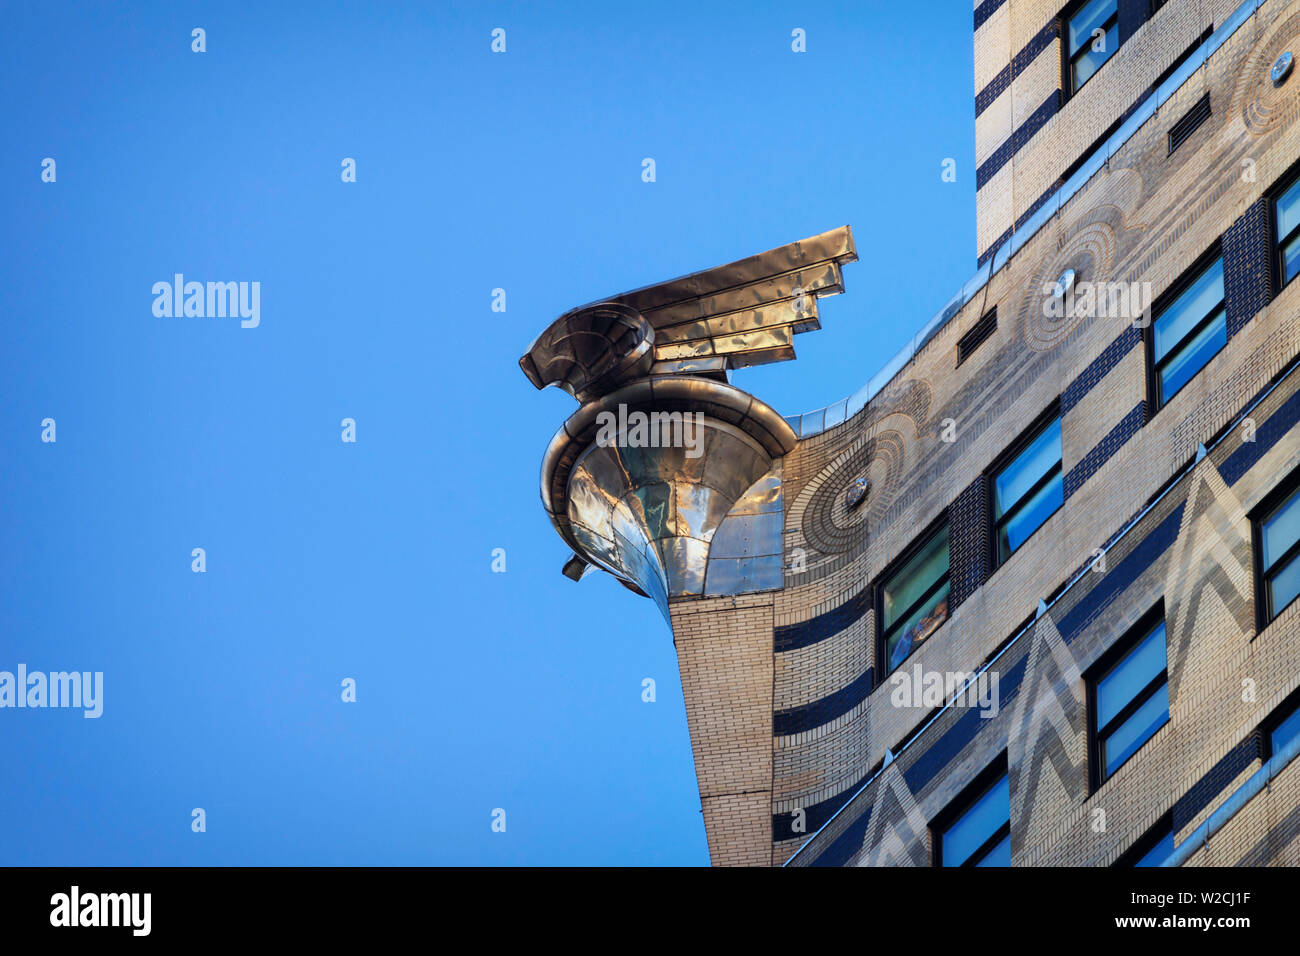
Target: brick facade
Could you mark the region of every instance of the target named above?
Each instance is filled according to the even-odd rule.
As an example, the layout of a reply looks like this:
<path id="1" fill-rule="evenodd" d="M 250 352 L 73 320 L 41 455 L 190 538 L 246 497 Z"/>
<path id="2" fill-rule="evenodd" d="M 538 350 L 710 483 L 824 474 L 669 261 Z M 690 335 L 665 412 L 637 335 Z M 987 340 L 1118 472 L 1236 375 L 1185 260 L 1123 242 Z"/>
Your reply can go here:
<path id="1" fill-rule="evenodd" d="M 1254 741 L 1259 727 L 1300 682 L 1300 605 L 1287 609 L 1258 634 L 1251 516 L 1300 461 L 1300 302 L 1298 284 L 1275 289 L 1271 196 L 1300 154 L 1300 78 L 1275 88 L 1267 74 L 1278 53 L 1300 49 L 1300 4 L 1268 0 L 1124 144 L 855 417 L 801 442 L 783 461 L 785 580 L 783 589 L 745 596 L 675 599 L 672 616 L 710 850 L 715 865 L 798 864 L 930 864 L 934 822 L 985 768 L 1005 755 L 1010 778 L 1012 859 L 1016 865 L 1111 864 L 1167 815 L 1183 842 L 1262 764 Z M 979 253 L 989 250 L 1210 25 L 1222 25 L 1239 5 L 1231 0 L 1169 0 L 1139 26 L 1122 0 L 1131 35 L 1080 92 L 1061 97 L 1060 5 L 1036 0 L 984 0 L 975 7 L 975 70 Z M 1170 401 L 1157 408 L 1151 401 L 1150 337 L 1131 316 L 1049 315 L 1043 293 L 1068 268 L 1080 283 L 1147 283 L 1156 302 L 1218 243 L 1224 258 L 1227 343 Z M 928 672 L 998 673 L 1001 699 L 996 717 L 958 706 L 897 707 L 877 647 L 877 584 L 920 532 L 947 519 L 951 593 L 947 619 L 906 661 Z M 1100 787 L 1089 770 L 1088 674 L 1133 625 L 1158 606 L 1166 620 L 1170 720 Z M 1000 567 L 991 558 L 989 469 L 1054 404 L 1060 409 L 1064 504 Z M 1300 770 L 1291 765 L 1240 810 L 1192 864 L 1300 862 Z M 1211 116 L 1170 154 L 1169 127 L 1208 92 Z M 958 366 L 957 341 L 994 307 L 997 330 Z M 867 501 L 850 510 L 844 492 L 860 476 L 872 482 Z"/>

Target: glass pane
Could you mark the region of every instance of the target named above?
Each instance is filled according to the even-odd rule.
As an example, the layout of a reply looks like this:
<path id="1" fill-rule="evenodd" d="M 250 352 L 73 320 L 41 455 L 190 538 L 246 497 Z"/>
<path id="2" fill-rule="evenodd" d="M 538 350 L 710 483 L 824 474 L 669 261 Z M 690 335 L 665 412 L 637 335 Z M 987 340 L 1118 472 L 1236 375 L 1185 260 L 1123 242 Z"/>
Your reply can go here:
<path id="1" fill-rule="evenodd" d="M 1285 274 L 1284 283 L 1290 281 L 1300 270 L 1300 235 L 1283 246 L 1285 265 Z"/>
<path id="2" fill-rule="evenodd" d="M 1274 755 L 1278 754 L 1292 741 L 1300 735 L 1300 708 L 1296 708 L 1270 735 L 1271 750 Z"/>
<path id="3" fill-rule="evenodd" d="M 1044 485 L 1004 527 L 1000 536 L 1001 559 L 1004 560 L 1024 543 L 1063 503 L 1063 481 L 1059 472 L 1053 480 Z"/>
<path id="4" fill-rule="evenodd" d="M 1286 237 L 1300 222 L 1300 179 L 1297 179 L 1279 198 L 1276 205 L 1277 227 L 1277 235 L 1279 239 Z"/>
<path id="5" fill-rule="evenodd" d="M 1134 863 L 1134 867 L 1157 867 L 1174 851 L 1174 835 L 1171 829 L 1160 841 L 1138 860 Z"/>
<path id="6" fill-rule="evenodd" d="M 1269 584 L 1271 614 L 1274 616 L 1288 606 L 1300 593 L 1300 557 L 1297 557 L 1281 568 L 1271 580 Z"/>
<path id="7" fill-rule="evenodd" d="M 1271 569 L 1273 564 L 1300 538 L 1300 493 L 1297 493 L 1273 511 L 1264 521 L 1261 528 L 1263 565 L 1266 572 Z"/>
<path id="8" fill-rule="evenodd" d="M 1055 465 L 1061 462 L 1061 427 L 1059 418 L 1052 421 L 1015 460 L 1010 463 L 995 479 L 995 516 L 999 518 L 1006 514 L 1016 502 L 1028 492 L 1033 485 Z"/>
<path id="9" fill-rule="evenodd" d="M 1106 33 L 1102 51 L 1094 51 L 1090 44 L 1081 52 L 1077 56 L 1073 63 L 1073 88 L 1076 92 L 1109 58 L 1118 46 L 1117 24 L 1112 24 Z"/>
<path id="10" fill-rule="evenodd" d="M 887 629 L 894 623 L 897 616 L 902 614 L 949 570 L 948 545 L 948 530 L 946 526 L 920 550 L 920 551 L 892 576 L 883 589 L 883 611 L 884 625 Z"/>
<path id="11" fill-rule="evenodd" d="M 1224 295 L 1222 258 L 1213 263 L 1154 320 L 1154 359 L 1157 363 L 1177 347 L 1196 325 L 1223 302 Z"/>
<path id="12" fill-rule="evenodd" d="M 1168 719 L 1168 683 L 1161 686 L 1136 712 L 1125 721 L 1102 742 L 1104 774 L 1109 777 L 1124 761 L 1141 747 Z"/>
<path id="13" fill-rule="evenodd" d="M 1007 774 L 1003 776 L 987 791 L 954 823 L 943 834 L 941 859 L 945 867 L 958 867 L 1003 825 L 1009 821 L 1009 786 Z"/>
<path id="14" fill-rule="evenodd" d="M 1097 709 L 1097 729 L 1103 728 L 1153 680 L 1166 666 L 1166 634 L 1165 623 L 1163 619 L 1147 636 L 1098 682 L 1096 695 Z"/>
<path id="15" fill-rule="evenodd" d="M 1117 12 L 1117 0 L 1092 0 L 1070 19 L 1068 32 L 1069 38 L 1069 53 L 1071 57 L 1083 46 L 1092 42 L 1092 34 L 1095 29 L 1102 28 L 1105 21 Z M 1108 39 L 1106 50 L 1113 52 L 1113 48 Z"/>
<path id="16" fill-rule="evenodd" d="M 1011 867 L 1010 840 L 1010 833 L 1009 833 L 982 858 L 973 866 L 980 867 Z"/>
<path id="17" fill-rule="evenodd" d="M 945 583 L 932 598 L 915 611 L 907 621 L 893 634 L 887 640 L 889 667 L 891 671 L 936 630 L 946 620 L 949 589 L 949 584 Z"/>
<path id="18" fill-rule="evenodd" d="M 1226 321 L 1221 310 L 1216 319 L 1183 346 L 1160 372 L 1160 386 L 1161 404 L 1166 403 L 1223 348 L 1227 340 Z"/>

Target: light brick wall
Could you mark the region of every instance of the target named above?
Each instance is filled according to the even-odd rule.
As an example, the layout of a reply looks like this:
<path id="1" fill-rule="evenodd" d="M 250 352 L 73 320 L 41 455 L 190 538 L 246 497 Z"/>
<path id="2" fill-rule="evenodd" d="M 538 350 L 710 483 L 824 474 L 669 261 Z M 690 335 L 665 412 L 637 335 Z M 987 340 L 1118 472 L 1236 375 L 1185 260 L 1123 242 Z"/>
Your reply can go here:
<path id="1" fill-rule="evenodd" d="M 773 637 L 773 608 L 770 595 L 681 602 L 672 607 L 672 621 L 711 861 L 716 865 L 765 865 L 770 858 L 771 832 Z"/>

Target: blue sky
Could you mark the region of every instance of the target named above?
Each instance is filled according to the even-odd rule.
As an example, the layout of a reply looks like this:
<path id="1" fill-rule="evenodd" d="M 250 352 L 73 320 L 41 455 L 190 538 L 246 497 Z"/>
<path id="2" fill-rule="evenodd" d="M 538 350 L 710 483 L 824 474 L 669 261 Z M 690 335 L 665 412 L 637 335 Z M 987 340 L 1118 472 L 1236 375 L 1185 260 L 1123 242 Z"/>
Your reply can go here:
<path id="1" fill-rule="evenodd" d="M 739 372 L 733 380 L 788 415 L 823 406 L 861 386 L 975 270 L 971 5 L 829 4 L 152 4 L 7 4 L 0 16 L 1 197 L 7 242 L 0 263 L 0 669 L 103 671 L 103 717 L 67 710 L 0 709 L 0 863 L 56 865 L 465 864 L 705 864 L 708 860 L 675 654 L 659 611 L 600 574 L 576 584 L 559 575 L 566 554 L 536 496 L 541 453 L 574 402 L 559 390 L 534 391 L 516 359 L 557 314 L 595 299 L 713 266 L 849 223 L 861 258 L 845 270 L 847 294 L 822 303 L 823 329 L 796 339 L 799 361 Z M 180 271 L 190 280 L 260 282 L 260 326 L 245 330 L 235 318 L 156 318 L 151 287 Z M 342 158 L 356 159 L 357 183 L 340 182 Z M 641 702 L 642 678 L 657 680 L 657 702 Z M 506 53 L 489 51 L 494 27 L 506 29 Z M 807 53 L 790 51 L 793 28 L 807 31 Z M 656 159 L 657 182 L 641 182 L 642 158 Z M 191 52 L 192 28 L 206 29 L 206 53 Z M 206 573 L 191 572 L 192 548 L 206 549 Z M 943 158 L 956 159 L 957 182 L 940 181 Z M 356 420 L 356 443 L 341 442 L 341 419 Z M 506 549 L 506 574 L 491 572 L 493 548 Z M 506 313 L 491 312 L 492 289 L 506 289 Z M 207 832 L 191 832 L 193 808 L 206 810 Z M 41 182 L 43 158 L 56 159 L 57 181 Z M 506 833 L 491 832 L 493 809 L 506 809 Z M 43 418 L 55 419 L 57 442 L 41 442 Z M 356 703 L 340 700 L 346 677 L 357 681 Z"/>

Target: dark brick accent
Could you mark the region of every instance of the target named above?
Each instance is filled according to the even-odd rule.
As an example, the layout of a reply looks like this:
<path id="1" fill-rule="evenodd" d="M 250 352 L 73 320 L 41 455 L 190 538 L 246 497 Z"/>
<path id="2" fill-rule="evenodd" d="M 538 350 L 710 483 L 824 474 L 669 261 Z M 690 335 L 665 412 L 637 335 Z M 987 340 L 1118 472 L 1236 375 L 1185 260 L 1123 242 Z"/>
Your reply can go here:
<path id="1" fill-rule="evenodd" d="M 1271 255 L 1272 255 L 1270 205 L 1269 199 L 1261 199 L 1249 207 L 1224 234 L 1222 242 L 1227 333 L 1230 339 L 1256 314 L 1264 308 L 1272 298 Z"/>
<path id="2" fill-rule="evenodd" d="M 1058 180 L 1040 195 L 1034 202 L 1016 221 L 1013 227 L 1013 231 L 1019 231 L 1025 224 L 1044 204 L 1050 200 L 1065 180 Z"/>
<path id="3" fill-rule="evenodd" d="M 1130 324 L 1079 376 L 1066 387 L 1061 396 L 1061 412 L 1063 416 L 1069 413 L 1082 398 L 1119 364 L 1129 351 L 1141 342 L 1141 331 Z"/>
<path id="4" fill-rule="evenodd" d="M 1182 829 L 1235 779 L 1258 758 L 1258 744 L 1254 733 L 1248 735 L 1223 757 L 1175 803 L 1172 812 L 1174 833 Z"/>
<path id="5" fill-rule="evenodd" d="M 810 865 L 817 867 L 843 867 L 862 847 L 870 821 L 872 808 L 868 807 L 857 820 L 853 821 Z"/>
<path id="6" fill-rule="evenodd" d="M 948 509 L 950 577 L 950 613 L 984 584 L 990 572 L 989 545 L 987 522 L 988 509 L 987 482 L 985 475 L 980 475 L 957 496 Z"/>
<path id="7" fill-rule="evenodd" d="M 1300 421 L 1300 392 L 1296 392 L 1263 423 L 1257 426 L 1254 442 L 1244 442 L 1220 465 L 1218 470 L 1226 483 L 1231 487 L 1284 435 Z"/>
<path id="8" fill-rule="evenodd" d="M 975 114 L 977 119 L 989 105 L 1009 87 L 1011 76 L 1011 69 L 1009 65 L 1002 69 L 984 88 L 977 93 L 975 100 Z"/>
<path id="9" fill-rule="evenodd" d="M 1053 19 L 1036 34 L 1013 58 L 1012 62 L 995 76 L 976 96 L 975 111 L 977 117 L 1003 92 L 1007 89 L 1012 81 L 1017 77 L 1046 49 L 1059 37 L 1059 25 L 1057 20 Z"/>
<path id="10" fill-rule="evenodd" d="M 976 183 L 977 191 L 1010 160 L 1011 156 L 1025 146 L 1039 130 L 1059 109 L 1060 97 L 1059 90 L 1053 90 L 1038 108 L 976 169 Z"/>
<path id="11" fill-rule="evenodd" d="M 1015 56 L 1011 64 L 1013 79 L 1021 73 L 1046 49 L 1058 38 L 1060 29 L 1059 21 L 1055 17 L 1045 25 L 1035 35 Z"/>
<path id="12" fill-rule="evenodd" d="M 1064 497 L 1067 501 L 1109 458 L 1142 428 L 1146 418 L 1146 401 L 1140 401 L 1125 417 L 1064 476 Z"/>
<path id="13" fill-rule="evenodd" d="M 859 781 L 844 791 L 817 803 L 804 807 L 806 833 L 795 833 L 792 828 L 794 820 L 790 812 L 774 813 L 772 818 L 773 838 L 774 843 L 801 837 L 806 838 L 810 836 L 823 826 L 865 783 L 876 770 L 874 769 Z M 860 837 L 854 851 L 861 845 Z M 870 815 L 869 808 L 863 819 Z"/>
<path id="14" fill-rule="evenodd" d="M 775 711 L 773 719 L 773 736 L 786 736 L 811 730 L 842 716 L 867 698 L 873 686 L 874 669 L 869 666 L 866 672 L 842 689 L 816 701 L 785 710 Z"/>
<path id="15" fill-rule="evenodd" d="M 984 188 L 987 182 L 1012 156 L 1014 149 L 1015 136 L 1014 131 L 984 162 L 977 167 L 977 191 Z"/>
<path id="16" fill-rule="evenodd" d="M 872 589 L 868 587 L 851 599 L 836 607 L 804 622 L 776 627 L 774 631 L 774 652 L 785 652 L 808 646 L 833 636 L 849 627 L 872 609 Z"/>
<path id="17" fill-rule="evenodd" d="M 974 24 L 973 29 L 977 30 L 999 9 L 1003 6 L 1006 0 L 984 0 L 979 5 L 974 8 Z"/>
<path id="18" fill-rule="evenodd" d="M 1018 152 L 1023 149 L 1049 119 L 1058 112 L 1060 105 L 1060 95 L 1059 90 L 1053 90 L 1040 105 L 1014 132 L 1012 137 L 1015 143 L 1014 150 Z"/>
<path id="19" fill-rule="evenodd" d="M 979 717 L 978 708 L 962 711 L 960 717 L 924 751 L 907 750 L 901 760 L 912 759 L 912 763 L 903 772 L 905 783 L 916 794 L 964 749 L 988 721 Z M 841 866 L 861 847 L 871 812 L 870 804 L 865 810 L 811 865 Z M 878 765 L 860 780 L 839 793 L 816 804 L 805 807 L 807 835 L 813 834 L 854 797 L 879 770 Z M 1000 705 L 1004 710 L 1023 680 L 1027 658 L 1024 654 L 1018 662 L 999 674 Z M 773 840 L 778 842 L 804 836 L 791 831 L 793 819 L 789 813 L 773 814 Z"/>
<path id="20" fill-rule="evenodd" d="M 1151 10 L 1151 0 L 1118 0 L 1118 26 L 1119 42 L 1121 46 L 1136 32 L 1149 17 Z"/>
<path id="21" fill-rule="evenodd" d="M 1177 537 L 1185 504 L 1184 500 L 1128 554 L 1117 564 L 1076 604 L 1058 620 L 1058 628 L 1067 645 L 1086 628 L 1120 593 L 1136 580 L 1162 555 L 1172 546 Z"/>
<path id="22" fill-rule="evenodd" d="M 997 251 L 1013 234 L 1013 230 L 1009 228 L 996 239 L 981 253 L 977 256 L 977 268 L 982 267 L 985 262 L 994 255 Z"/>

